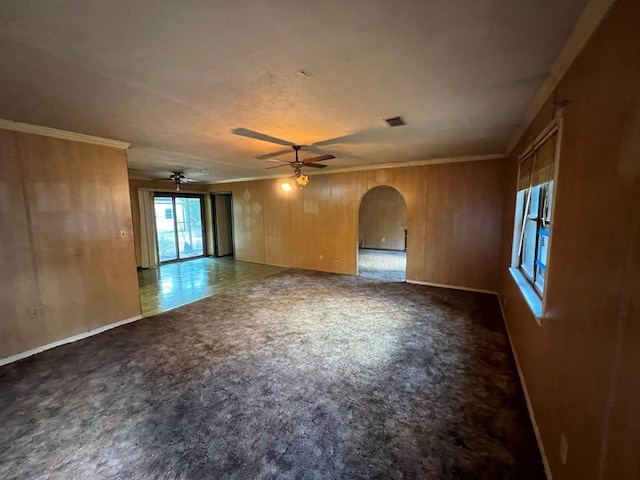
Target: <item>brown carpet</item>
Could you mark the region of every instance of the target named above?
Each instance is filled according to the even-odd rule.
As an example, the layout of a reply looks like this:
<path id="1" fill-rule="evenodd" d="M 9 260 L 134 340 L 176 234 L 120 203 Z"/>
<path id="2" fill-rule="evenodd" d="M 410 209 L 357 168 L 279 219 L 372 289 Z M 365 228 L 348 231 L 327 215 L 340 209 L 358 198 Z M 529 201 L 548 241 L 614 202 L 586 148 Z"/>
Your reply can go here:
<path id="1" fill-rule="evenodd" d="M 273 478 L 296 479 L 545 479 L 495 296 L 298 270 L 290 270 L 186 306 L 0 368 L 0 478 L 31 479 L 242 479 Z"/>

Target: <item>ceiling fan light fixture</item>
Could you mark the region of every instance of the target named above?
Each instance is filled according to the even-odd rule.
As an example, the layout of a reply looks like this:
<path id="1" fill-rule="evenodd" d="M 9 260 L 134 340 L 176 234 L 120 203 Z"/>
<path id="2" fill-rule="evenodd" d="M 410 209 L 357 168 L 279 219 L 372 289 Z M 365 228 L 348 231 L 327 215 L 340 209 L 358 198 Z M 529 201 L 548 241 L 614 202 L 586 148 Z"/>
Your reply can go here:
<path id="1" fill-rule="evenodd" d="M 309 177 L 301 172 L 300 169 L 296 169 L 294 175 L 288 178 L 281 183 L 280 186 L 282 190 L 287 192 L 292 190 L 295 185 L 300 189 L 301 189 L 309 183 Z"/>
<path id="2" fill-rule="evenodd" d="M 300 186 L 300 188 L 308 184 L 309 182 L 309 177 L 301 173 L 294 177 L 295 182 Z"/>

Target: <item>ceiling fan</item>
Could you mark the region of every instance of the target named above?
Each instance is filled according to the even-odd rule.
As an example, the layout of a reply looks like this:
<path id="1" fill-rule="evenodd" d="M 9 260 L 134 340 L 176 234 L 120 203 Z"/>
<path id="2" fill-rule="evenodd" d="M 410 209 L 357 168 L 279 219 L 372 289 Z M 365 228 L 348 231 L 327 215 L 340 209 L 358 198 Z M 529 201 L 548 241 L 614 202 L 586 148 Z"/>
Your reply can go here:
<path id="1" fill-rule="evenodd" d="M 300 169 L 303 167 L 322 168 L 326 168 L 327 165 L 315 163 L 316 162 L 328 160 L 336 158 L 334 155 L 328 154 L 323 155 L 319 156 L 300 160 L 298 156 L 298 153 L 303 146 L 297 145 L 293 145 L 291 146 L 295 153 L 295 160 L 291 162 L 287 162 L 280 165 L 270 167 L 266 167 L 269 169 L 278 168 L 282 166 L 288 165 L 296 169 Z"/>
<path id="2" fill-rule="evenodd" d="M 299 150 L 310 151 L 320 154 L 326 154 L 326 152 L 320 149 L 320 146 L 333 144 L 335 139 L 332 139 L 314 143 L 309 145 L 298 144 L 289 141 L 244 128 L 236 128 L 232 130 L 233 134 L 280 145 L 292 148 L 298 146 Z M 269 159 L 289 153 L 291 150 L 287 147 L 286 149 L 261 155 L 255 158 L 262 159 Z"/>
<path id="3" fill-rule="evenodd" d="M 128 168 L 129 178 L 136 179 L 166 182 L 171 182 L 175 185 L 176 191 L 180 191 L 181 184 L 190 183 L 199 183 L 202 181 L 192 177 L 198 177 L 206 172 L 186 172 L 178 170 L 172 171 L 160 171 L 140 169 L 134 169 Z"/>
<path id="4" fill-rule="evenodd" d="M 270 167 L 268 169 L 278 168 L 282 166 L 288 165 L 294 168 L 294 175 L 292 176 L 293 180 L 297 183 L 300 188 L 308 184 L 309 180 L 308 176 L 303 174 L 301 170 L 304 167 L 320 168 L 320 169 L 328 167 L 327 165 L 315 163 L 321 161 L 337 158 L 334 155 L 328 154 L 301 160 L 299 158 L 298 153 L 301 148 L 300 144 L 291 146 L 295 153 L 295 160 L 293 161 Z M 283 188 L 287 189 L 284 185 L 283 183 Z"/>
<path id="5" fill-rule="evenodd" d="M 185 176 L 182 172 L 174 172 L 170 175 L 169 179 L 173 181 L 176 186 L 176 191 L 180 191 L 180 185 L 183 183 L 189 182 L 188 181 Z"/>
<path id="6" fill-rule="evenodd" d="M 231 132 L 235 134 L 263 141 L 291 147 L 295 153 L 295 160 L 290 162 L 284 161 L 283 165 L 278 165 L 266 168 L 270 169 L 288 165 L 294 169 L 293 179 L 301 188 L 309 182 L 308 176 L 304 175 L 301 170 L 303 167 L 322 168 L 326 168 L 327 165 L 316 163 L 317 162 L 328 160 L 336 158 L 333 154 L 324 154 L 319 156 L 303 159 L 299 159 L 299 152 L 302 148 L 320 153 L 323 153 L 317 146 L 318 143 L 310 145 L 301 145 L 257 132 L 242 128 L 236 128 Z M 270 154 L 262 155 L 256 158 L 263 159 L 270 159 L 290 151 L 291 150 L 287 150 L 275 152 Z"/>
<path id="7" fill-rule="evenodd" d="M 176 191 L 180 191 L 180 185 L 187 183 L 206 183 L 205 177 L 209 176 L 211 174 L 209 172 L 201 170 L 198 171 L 194 170 L 190 170 L 186 171 L 173 171 L 169 176 L 169 180 L 173 182 L 176 187 Z"/>

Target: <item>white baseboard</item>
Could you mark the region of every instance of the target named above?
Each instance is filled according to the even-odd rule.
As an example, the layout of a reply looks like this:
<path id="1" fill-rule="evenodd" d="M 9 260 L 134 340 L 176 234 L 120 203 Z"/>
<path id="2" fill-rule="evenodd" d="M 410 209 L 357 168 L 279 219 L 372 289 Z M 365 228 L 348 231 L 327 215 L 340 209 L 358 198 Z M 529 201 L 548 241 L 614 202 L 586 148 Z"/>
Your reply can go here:
<path id="1" fill-rule="evenodd" d="M 498 293 L 495 291 L 466 287 L 453 285 L 443 284 L 428 282 L 406 279 L 406 283 L 429 286 L 459 290 L 477 292 L 497 295 Z"/>
<path id="2" fill-rule="evenodd" d="M 92 336 L 128 323 L 136 321 L 142 318 L 141 314 L 136 316 L 126 319 L 101 327 L 85 332 L 42 346 L 17 354 L 5 358 L 0 360 L 0 366 L 8 364 L 59 346 L 70 343 Z"/>
<path id="3" fill-rule="evenodd" d="M 531 402 L 527 387 L 513 343 L 506 319 L 506 317 L 501 299 L 501 298 L 498 294 L 498 301 L 500 308 L 512 353 L 515 361 L 518 374 L 524 394 L 529 415 L 537 442 L 541 455 L 547 479 L 552 480 L 552 476 L 544 447 L 536 421 Z"/>

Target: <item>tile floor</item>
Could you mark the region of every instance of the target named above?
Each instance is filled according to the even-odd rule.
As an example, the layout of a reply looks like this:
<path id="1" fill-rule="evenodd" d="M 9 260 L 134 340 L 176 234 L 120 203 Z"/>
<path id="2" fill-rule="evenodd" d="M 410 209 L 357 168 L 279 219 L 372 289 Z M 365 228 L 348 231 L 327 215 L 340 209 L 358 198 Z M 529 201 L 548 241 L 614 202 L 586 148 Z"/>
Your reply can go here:
<path id="1" fill-rule="evenodd" d="M 284 270 L 284 268 L 247 262 L 237 261 L 231 257 L 205 257 L 191 260 L 163 265 L 154 269 L 139 270 L 138 274 L 142 312 L 145 318 L 207 297 L 245 283 L 272 275 Z"/>

